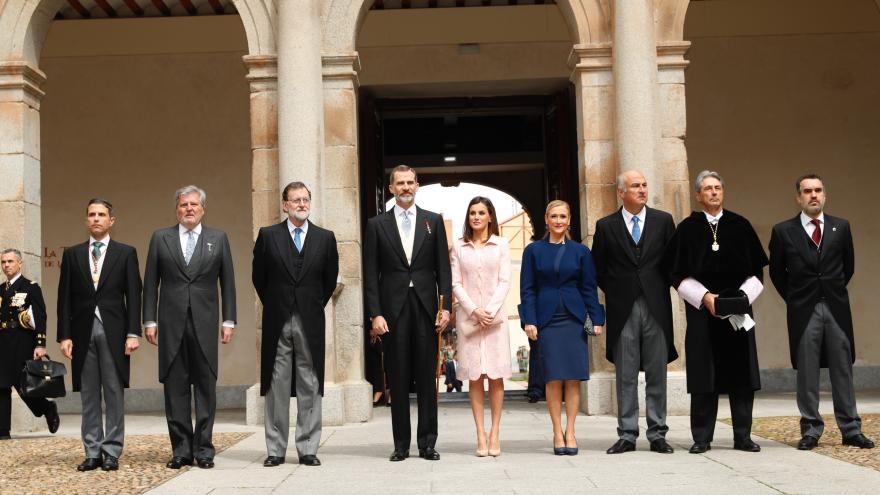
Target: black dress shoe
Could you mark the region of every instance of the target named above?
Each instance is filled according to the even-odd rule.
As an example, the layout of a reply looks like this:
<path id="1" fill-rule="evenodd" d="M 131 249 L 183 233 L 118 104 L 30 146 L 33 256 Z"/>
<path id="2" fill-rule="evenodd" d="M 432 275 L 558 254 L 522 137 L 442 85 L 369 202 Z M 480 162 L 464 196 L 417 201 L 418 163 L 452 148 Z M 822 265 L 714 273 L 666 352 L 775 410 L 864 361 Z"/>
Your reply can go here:
<path id="1" fill-rule="evenodd" d="M 846 438 L 842 441 L 843 445 L 852 446 L 858 447 L 864 449 L 871 449 L 875 447 L 875 443 L 860 432 L 859 434 Z"/>
<path id="2" fill-rule="evenodd" d="M 113 471 L 118 470 L 119 465 L 118 464 L 118 458 L 110 456 L 105 456 L 101 468 L 104 471 Z"/>
<path id="3" fill-rule="evenodd" d="M 761 452 L 761 447 L 749 438 L 741 442 L 734 442 L 734 449 L 747 452 Z"/>
<path id="4" fill-rule="evenodd" d="M 285 463 L 285 458 L 276 456 L 268 456 L 262 465 L 265 467 L 275 467 Z"/>
<path id="5" fill-rule="evenodd" d="M 309 466 L 320 466 L 321 462 L 316 455 L 305 455 L 299 458 L 299 464 Z"/>
<path id="6" fill-rule="evenodd" d="M 77 466 L 77 471 L 83 472 L 88 471 L 94 470 L 102 466 L 102 460 L 99 458 L 86 458 L 82 463 Z"/>
<path id="7" fill-rule="evenodd" d="M 49 403 L 50 404 L 48 410 L 44 414 L 48 428 L 49 432 L 52 434 L 56 433 L 59 428 L 60 424 L 60 418 L 57 409 L 57 405 L 54 401 Z"/>
<path id="8" fill-rule="evenodd" d="M 692 445 L 689 450 L 689 453 L 694 454 L 701 454 L 706 452 L 711 449 L 710 443 L 703 443 L 697 442 Z"/>
<path id="9" fill-rule="evenodd" d="M 4 433 L 0 433 L 0 440 L 10 440 L 11 438 L 9 432 L 2 432 Z"/>
<path id="10" fill-rule="evenodd" d="M 539 401 L 539 397 L 535 396 L 528 396 L 528 403 L 532 403 L 533 404 L 538 402 Z"/>
<path id="11" fill-rule="evenodd" d="M 180 469 L 184 466 L 191 466 L 193 463 L 193 459 L 184 457 L 174 456 L 167 464 L 166 462 L 166 467 L 172 469 Z"/>
<path id="12" fill-rule="evenodd" d="M 665 439 L 659 438 L 651 441 L 650 446 L 650 450 L 654 452 L 665 454 L 671 454 L 675 451 L 668 443 Z"/>
<path id="13" fill-rule="evenodd" d="M 818 446 L 818 438 L 814 437 L 815 436 L 804 435 L 798 443 L 796 448 L 799 450 L 811 450 Z"/>
<path id="14" fill-rule="evenodd" d="M 409 456 L 409 451 L 403 450 L 394 450 L 389 459 L 392 462 L 396 462 L 406 460 Z"/>
<path id="15" fill-rule="evenodd" d="M 627 452 L 635 451 L 635 443 L 629 441 L 624 439 L 619 439 L 617 442 L 608 449 L 607 448 L 606 454 L 619 454 Z"/>
<path id="16" fill-rule="evenodd" d="M 210 469 L 214 467 L 215 465 L 213 459 L 214 458 L 200 458 L 196 460 L 197 462 L 198 467 L 202 469 Z"/>
<path id="17" fill-rule="evenodd" d="M 419 456 L 424 459 L 429 460 L 435 461 L 440 459 L 440 455 L 435 449 L 431 447 L 427 447 L 427 448 L 419 450 Z"/>

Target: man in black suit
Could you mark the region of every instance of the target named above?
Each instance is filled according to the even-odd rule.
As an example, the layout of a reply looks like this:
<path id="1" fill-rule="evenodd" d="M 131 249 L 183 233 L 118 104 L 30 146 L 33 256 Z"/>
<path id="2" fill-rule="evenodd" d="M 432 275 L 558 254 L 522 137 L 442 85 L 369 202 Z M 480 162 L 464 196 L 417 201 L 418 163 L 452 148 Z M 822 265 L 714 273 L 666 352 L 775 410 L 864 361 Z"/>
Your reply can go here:
<path id="1" fill-rule="evenodd" d="M 260 229 L 254 248 L 252 281 L 263 306 L 261 352 L 261 395 L 265 396 L 265 432 L 268 456 L 263 465 L 270 468 L 284 463 L 288 444 L 290 396 L 297 396 L 296 446 L 300 464 L 311 466 L 322 465 L 316 455 L 321 435 L 322 398 L 324 382 L 325 332 L 325 307 L 334 293 L 338 272 L 338 252 L 334 233 L 318 226 L 308 220 L 312 198 L 311 193 L 303 182 L 292 182 L 286 186 L 282 194 L 282 207 L 288 216 L 282 223 Z"/>
<path id="2" fill-rule="evenodd" d="M 40 286 L 22 275 L 23 262 L 21 252 L 13 248 L 8 248 L 0 252 L 0 264 L 7 281 L 0 286 L 0 440 L 10 440 L 11 418 L 11 390 L 14 386 L 21 395 L 19 376 L 26 360 L 39 359 L 45 354 L 47 317 L 45 304 Z M 60 420 L 55 403 L 44 398 L 35 398 L 21 397 L 35 417 L 45 416 L 50 433 L 55 433 L 60 425 Z"/>
<path id="3" fill-rule="evenodd" d="M 235 285 L 232 258 L 227 235 L 222 231 L 202 226 L 206 196 L 203 190 L 195 186 L 186 186 L 174 192 L 178 225 L 155 231 L 150 242 L 144 278 L 143 315 L 146 339 L 159 347 L 159 380 L 164 384 L 165 408 L 173 454 L 166 466 L 174 470 L 192 464 L 194 458 L 201 469 L 213 468 L 215 451 L 212 441 L 212 433 L 216 408 L 216 383 L 218 371 L 218 334 L 223 345 L 231 342 L 236 318 Z M 191 420 L 191 400 L 195 396 L 195 429 Z M 218 332 L 220 304 L 221 293 L 223 323 Z"/>
<path id="4" fill-rule="evenodd" d="M 389 190 L 395 197 L 395 205 L 391 211 L 369 219 L 366 230 L 364 253 L 364 286 L 368 314 L 371 319 L 371 337 L 382 337 L 392 396 L 392 420 L 394 447 L 390 461 L 402 461 L 408 457 L 411 437 L 408 394 L 410 385 L 414 380 L 418 399 L 418 416 L 417 441 L 420 457 L 430 460 L 439 460 L 440 456 L 435 447 L 437 436 L 437 406 L 434 391 L 438 348 L 435 332 L 441 332 L 448 324 L 451 305 L 451 274 L 445 228 L 442 216 L 417 207 L 414 202 L 418 186 L 416 170 L 400 164 L 391 171 Z M 443 307 L 438 309 L 438 294 L 444 297 Z"/>
<path id="5" fill-rule="evenodd" d="M 447 393 L 451 392 L 454 390 L 458 392 L 462 392 L 463 382 L 457 378 L 457 369 L 458 365 L 457 356 L 458 352 L 455 351 L 451 360 L 447 360 L 445 364 L 445 384 L 447 388 Z"/>
<path id="6" fill-rule="evenodd" d="M 835 416 L 844 444 L 865 448 L 873 448 L 875 443 L 862 434 L 861 423 L 856 407 L 852 367 L 855 358 L 853 328 L 847 286 L 854 273 L 854 249 L 850 225 L 847 220 L 824 214 L 826 193 L 822 179 L 817 175 L 809 173 L 796 181 L 797 201 L 802 211 L 795 217 L 773 227 L 770 243 L 770 275 L 775 288 L 786 303 L 791 362 L 797 373 L 797 402 L 801 415 L 801 439 L 796 448 L 808 451 L 816 447 L 825 426 L 819 411 L 819 371 L 821 367 L 829 367 Z"/>
<path id="7" fill-rule="evenodd" d="M 648 185 L 644 175 L 636 170 L 621 173 L 617 180 L 617 192 L 624 205 L 618 211 L 597 221 L 592 250 L 597 270 L 598 285 L 606 295 L 607 319 L 606 358 L 615 364 L 618 414 L 618 441 L 607 450 L 607 454 L 618 454 L 635 450 L 635 442 L 639 434 L 638 375 L 640 370 L 645 370 L 647 435 L 652 452 L 673 453 L 673 449 L 666 441 L 666 365 L 677 358 L 674 342 L 668 271 L 661 268 L 666 246 L 675 229 L 672 217 L 666 212 L 647 207 Z"/>
<path id="8" fill-rule="evenodd" d="M 123 451 L 124 429 L 124 388 L 129 387 L 130 355 L 138 349 L 141 332 L 140 310 L 141 298 L 141 281 L 136 249 L 110 238 L 110 232 L 115 222 L 113 207 L 108 201 L 96 197 L 88 202 L 86 225 L 90 234 L 89 241 L 64 249 L 60 271 L 57 305 L 57 338 L 63 354 L 72 361 L 73 391 L 81 391 L 82 411 L 82 437 L 87 459 L 76 468 L 81 471 L 93 470 L 100 466 L 105 471 L 118 469 L 118 459 Z M 105 405 L 104 419 L 102 423 L 102 396 Z"/>

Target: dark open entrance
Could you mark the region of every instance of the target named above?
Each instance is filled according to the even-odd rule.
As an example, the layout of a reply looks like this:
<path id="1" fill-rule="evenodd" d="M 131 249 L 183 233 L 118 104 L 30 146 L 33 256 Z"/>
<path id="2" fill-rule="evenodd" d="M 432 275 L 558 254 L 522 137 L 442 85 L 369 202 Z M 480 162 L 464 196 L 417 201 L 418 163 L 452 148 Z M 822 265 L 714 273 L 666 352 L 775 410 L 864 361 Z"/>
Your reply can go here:
<path id="1" fill-rule="evenodd" d="M 388 199 L 387 172 L 400 163 L 418 169 L 420 185 L 435 183 L 452 185 L 462 182 L 478 183 L 502 190 L 519 200 L 530 217 L 535 219 L 535 236 L 543 236 L 544 226 L 540 220 L 547 202 L 553 199 L 563 199 L 573 206 L 572 237 L 580 239 L 577 155 L 573 99 L 570 89 L 552 95 L 407 99 L 375 99 L 366 88 L 360 94 L 360 165 L 363 220 L 383 212 Z"/>

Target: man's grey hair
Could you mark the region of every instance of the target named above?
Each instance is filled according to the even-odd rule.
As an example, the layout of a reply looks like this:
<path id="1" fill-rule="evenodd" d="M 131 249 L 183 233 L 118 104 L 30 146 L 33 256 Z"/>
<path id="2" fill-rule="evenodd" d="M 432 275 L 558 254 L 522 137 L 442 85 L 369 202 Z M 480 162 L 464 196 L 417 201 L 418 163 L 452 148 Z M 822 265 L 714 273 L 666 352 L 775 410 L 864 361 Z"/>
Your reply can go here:
<path id="1" fill-rule="evenodd" d="M 721 175 L 717 172 L 708 170 L 703 170 L 696 176 L 695 183 L 695 192 L 700 192 L 704 179 L 711 177 L 717 179 L 721 184 L 723 188 L 724 184 L 724 180 Z"/>
<path id="2" fill-rule="evenodd" d="M 2 252 L 0 252 L 0 255 L 4 255 L 12 253 L 16 255 L 18 261 L 22 261 L 23 257 L 21 252 L 17 249 L 13 248 L 7 248 L 2 250 Z"/>
<path id="3" fill-rule="evenodd" d="M 201 206 L 204 208 L 206 205 L 206 192 L 202 189 L 194 185 L 189 185 L 178 189 L 175 193 L 174 199 L 176 208 L 179 203 L 180 196 L 187 195 L 193 193 L 197 193 L 199 194 Z"/>

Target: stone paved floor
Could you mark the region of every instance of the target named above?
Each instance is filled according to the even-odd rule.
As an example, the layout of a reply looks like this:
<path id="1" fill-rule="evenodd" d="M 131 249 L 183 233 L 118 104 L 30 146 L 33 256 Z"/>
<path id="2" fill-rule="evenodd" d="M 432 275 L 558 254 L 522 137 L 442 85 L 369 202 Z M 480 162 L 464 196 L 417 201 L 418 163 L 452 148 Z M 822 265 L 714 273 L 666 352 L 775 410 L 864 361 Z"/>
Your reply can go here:
<path id="1" fill-rule="evenodd" d="M 710 493 L 714 494 L 789 493 L 876 493 L 880 482 L 880 471 L 848 463 L 816 452 L 801 452 L 785 444 L 755 437 L 764 450 L 757 454 L 733 451 L 730 426 L 719 421 L 713 450 L 704 455 L 692 455 L 685 452 L 691 443 L 687 416 L 671 417 L 669 439 L 677 451 L 672 456 L 648 452 L 647 441 L 640 440 L 637 452 L 609 457 L 604 452 L 616 439 L 616 418 L 605 416 L 579 416 L 577 433 L 581 451 L 576 457 L 552 456 L 550 427 L 544 403 L 530 405 L 520 399 L 507 401 L 502 424 L 502 456 L 498 458 L 474 458 L 474 435 L 472 419 L 467 403 L 441 404 L 439 449 L 443 459 L 435 463 L 415 457 L 395 464 L 386 460 L 392 449 L 389 408 L 376 408 L 373 420 L 367 423 L 325 428 L 319 455 L 325 465 L 315 468 L 297 466 L 295 451 L 291 450 L 291 463 L 275 468 L 262 468 L 266 448 L 261 429 L 244 425 L 244 411 L 222 411 L 218 416 L 216 432 L 256 432 L 217 456 L 215 470 L 191 469 L 152 489 L 149 494 L 200 494 L 341 493 L 454 493 L 458 494 L 507 493 Z M 755 416 L 797 416 L 793 394 L 761 395 L 756 402 Z M 162 415 L 129 415 L 126 430 L 131 434 L 160 434 L 166 432 Z M 858 394 L 860 413 L 880 413 L 880 392 Z M 64 415 L 60 436 L 76 438 L 78 431 L 78 416 Z M 823 395 L 822 412 L 831 413 L 830 396 Z M 728 409 L 726 402 L 719 407 L 722 417 Z M 164 463 L 167 459 L 163 455 L 155 462 Z M 880 448 L 870 452 L 880 456 Z"/>

